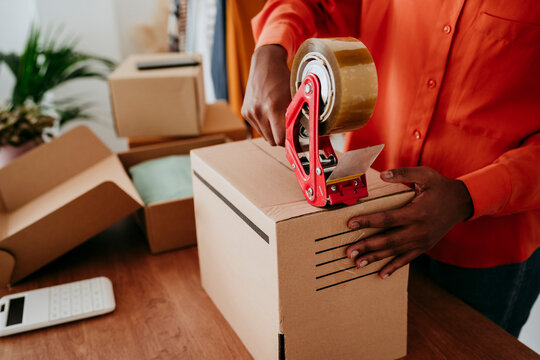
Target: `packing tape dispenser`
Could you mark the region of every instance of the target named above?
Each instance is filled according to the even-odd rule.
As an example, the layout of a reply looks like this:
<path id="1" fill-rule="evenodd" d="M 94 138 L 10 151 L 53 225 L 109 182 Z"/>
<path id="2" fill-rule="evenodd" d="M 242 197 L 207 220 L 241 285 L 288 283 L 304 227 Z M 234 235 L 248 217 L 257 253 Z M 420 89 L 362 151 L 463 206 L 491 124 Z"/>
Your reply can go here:
<path id="1" fill-rule="evenodd" d="M 365 173 L 382 150 L 382 145 L 347 152 L 339 160 L 330 141 L 330 135 L 355 130 L 364 126 L 372 116 L 376 103 L 378 88 L 376 68 L 371 55 L 365 45 L 355 38 L 337 38 L 319 39 L 313 38 L 305 41 L 300 47 L 294 57 L 291 74 L 291 90 L 292 100 L 286 111 L 286 141 L 285 145 L 287 158 L 293 169 L 301 189 L 306 199 L 311 205 L 319 207 L 341 204 L 353 205 L 360 199 L 368 195 Z"/>

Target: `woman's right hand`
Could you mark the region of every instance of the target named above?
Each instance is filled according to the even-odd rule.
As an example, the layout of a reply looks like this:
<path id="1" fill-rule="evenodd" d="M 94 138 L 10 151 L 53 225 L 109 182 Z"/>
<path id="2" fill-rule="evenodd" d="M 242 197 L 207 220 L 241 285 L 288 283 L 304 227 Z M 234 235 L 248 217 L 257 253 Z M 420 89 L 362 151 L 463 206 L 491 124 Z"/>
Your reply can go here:
<path id="1" fill-rule="evenodd" d="M 285 49 L 279 45 L 266 45 L 257 49 L 254 53 L 252 57 L 249 77 L 244 100 L 241 112 L 243 117 L 264 137 L 269 144 L 273 146 L 278 145 L 283 146 L 285 141 L 285 112 L 291 100 L 289 82 L 290 84 L 290 71 L 287 65 L 287 53 Z"/>

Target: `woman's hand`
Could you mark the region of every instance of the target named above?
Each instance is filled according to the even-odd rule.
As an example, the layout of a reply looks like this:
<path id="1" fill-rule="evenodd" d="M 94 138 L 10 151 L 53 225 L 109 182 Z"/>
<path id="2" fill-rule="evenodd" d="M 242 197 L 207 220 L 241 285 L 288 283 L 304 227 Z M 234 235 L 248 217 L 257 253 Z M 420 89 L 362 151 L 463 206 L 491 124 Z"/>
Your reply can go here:
<path id="1" fill-rule="evenodd" d="M 250 71 L 245 97 L 241 112 L 243 117 L 273 146 L 278 145 L 283 146 L 285 142 L 285 112 L 291 100 L 289 83 L 290 81 L 290 71 L 287 65 L 287 54 L 284 48 L 279 45 L 266 45 L 257 49 L 252 56 Z"/>
<path id="2" fill-rule="evenodd" d="M 448 231 L 458 223 L 472 216 L 473 212 L 472 201 L 465 185 L 460 181 L 447 178 L 429 167 L 413 167 L 390 170 L 381 173 L 381 178 L 386 182 L 414 184 L 416 195 L 412 202 L 402 208 L 363 216 L 352 217 L 348 223 L 350 229 L 371 228 L 389 228 L 385 232 L 359 241 L 347 248 L 346 253 L 349 258 L 354 259 L 357 267 L 363 267 L 368 264 L 392 256 L 396 256 L 379 272 L 380 278 L 385 278 L 417 257 L 434 246 Z"/>

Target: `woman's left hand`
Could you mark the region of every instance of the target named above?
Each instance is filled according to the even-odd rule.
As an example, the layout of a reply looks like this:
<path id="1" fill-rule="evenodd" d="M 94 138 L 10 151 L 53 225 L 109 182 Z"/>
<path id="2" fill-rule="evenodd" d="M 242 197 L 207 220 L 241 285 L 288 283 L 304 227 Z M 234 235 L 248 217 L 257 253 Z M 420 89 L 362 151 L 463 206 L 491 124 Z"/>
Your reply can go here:
<path id="1" fill-rule="evenodd" d="M 387 182 L 413 184 L 416 192 L 415 198 L 407 205 L 399 209 L 355 217 L 351 218 L 348 222 L 349 229 L 374 228 L 388 228 L 385 232 L 360 240 L 347 248 L 346 253 L 349 258 L 354 259 L 357 267 L 362 267 L 374 262 L 388 257 L 395 256 L 379 273 L 380 277 L 384 279 L 426 251 L 430 249 L 452 228 L 458 223 L 473 215 L 473 205 L 466 186 L 460 181 L 447 178 L 429 167 L 396 168 L 381 173 L 381 179 Z"/>

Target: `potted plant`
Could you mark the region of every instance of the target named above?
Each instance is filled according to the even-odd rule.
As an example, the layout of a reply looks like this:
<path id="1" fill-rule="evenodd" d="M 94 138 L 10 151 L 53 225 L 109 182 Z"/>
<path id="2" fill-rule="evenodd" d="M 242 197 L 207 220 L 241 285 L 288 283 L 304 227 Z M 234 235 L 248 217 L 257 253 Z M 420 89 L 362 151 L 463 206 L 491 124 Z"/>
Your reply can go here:
<path id="1" fill-rule="evenodd" d="M 76 79 L 87 78 L 106 79 L 107 75 L 114 67 L 114 63 L 107 59 L 75 51 L 76 40 L 69 40 L 58 41 L 54 35 L 43 36 L 38 27 L 33 25 L 30 30 L 23 52 L 19 55 L 14 53 L 5 54 L 0 52 L 0 64 L 4 62 L 16 78 L 11 97 L 6 106 L 0 106 L 0 168 L 20 154 L 51 137 L 53 126 L 60 126 L 76 118 L 87 118 L 88 114 L 85 111 L 89 104 L 80 102 L 72 98 L 62 99 L 58 101 L 45 101 L 50 91 L 60 85 Z"/>

